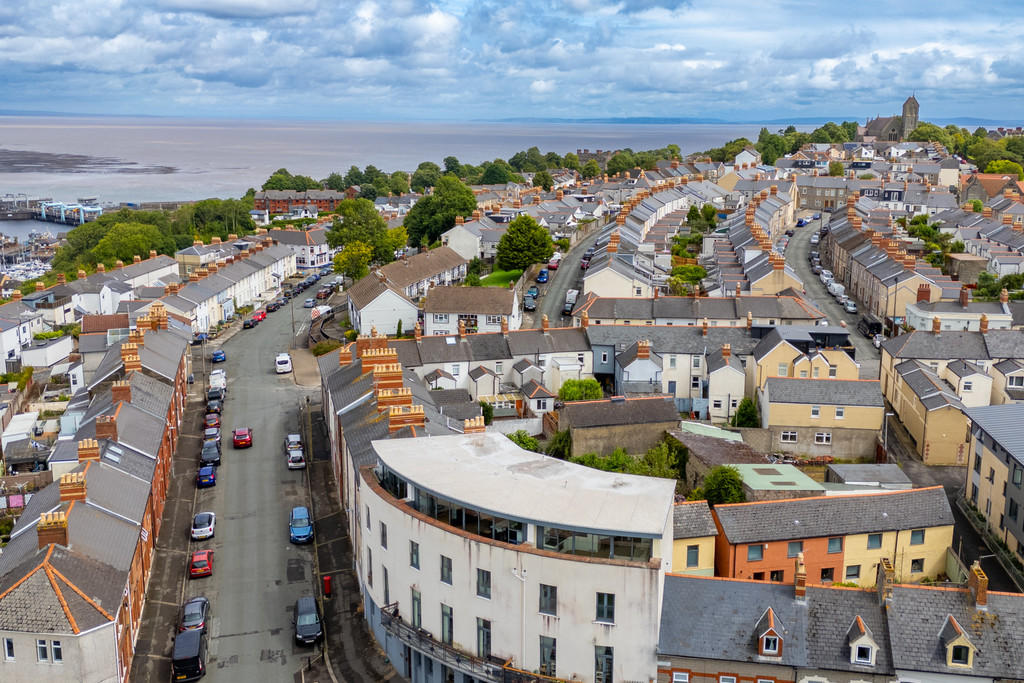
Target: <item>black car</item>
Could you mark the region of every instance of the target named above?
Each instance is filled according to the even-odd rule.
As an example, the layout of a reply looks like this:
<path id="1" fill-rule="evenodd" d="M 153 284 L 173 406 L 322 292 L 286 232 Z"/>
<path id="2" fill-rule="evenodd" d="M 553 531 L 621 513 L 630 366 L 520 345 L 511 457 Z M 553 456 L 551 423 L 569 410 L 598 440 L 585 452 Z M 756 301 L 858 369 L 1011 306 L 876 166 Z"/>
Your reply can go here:
<path id="1" fill-rule="evenodd" d="M 180 611 L 179 628 L 179 632 L 190 630 L 199 630 L 203 632 L 207 631 L 209 626 L 210 610 L 210 602 L 206 597 L 200 596 L 191 599 L 184 603 Z"/>
<path id="2" fill-rule="evenodd" d="M 536 303 L 534 297 L 527 295 L 524 299 L 524 310 L 529 311 L 536 311 Z"/>
<path id="3" fill-rule="evenodd" d="M 206 414 L 218 414 L 218 415 L 222 413 L 222 402 L 219 400 L 211 400 L 207 402 L 206 410 Z"/>
<path id="4" fill-rule="evenodd" d="M 267 304 L 266 309 L 267 312 L 273 312 L 279 309 L 280 305 L 275 301 Z"/>
<path id="5" fill-rule="evenodd" d="M 251 318 L 247 318 L 242 325 L 243 329 L 248 329 L 253 328 L 259 323 Z"/>
<path id="6" fill-rule="evenodd" d="M 302 644 L 315 644 L 323 638 L 323 628 L 319 610 L 315 598 L 308 596 L 297 599 L 295 606 L 295 614 L 294 621 L 296 642 Z"/>
<path id="7" fill-rule="evenodd" d="M 225 396 L 225 389 L 218 387 L 210 389 L 207 393 L 207 401 L 223 401 Z"/>
<path id="8" fill-rule="evenodd" d="M 221 462 L 221 451 L 220 442 L 213 440 L 204 441 L 201 453 L 201 466 L 205 466 L 209 465 L 220 466 Z"/>

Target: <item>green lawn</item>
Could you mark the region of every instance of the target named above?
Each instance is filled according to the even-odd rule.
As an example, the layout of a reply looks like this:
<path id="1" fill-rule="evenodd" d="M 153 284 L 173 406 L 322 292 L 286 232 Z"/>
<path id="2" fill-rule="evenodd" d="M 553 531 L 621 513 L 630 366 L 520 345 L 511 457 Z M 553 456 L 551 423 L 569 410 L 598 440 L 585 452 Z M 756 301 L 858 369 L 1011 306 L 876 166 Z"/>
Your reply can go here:
<path id="1" fill-rule="evenodd" d="M 507 287 L 509 283 L 517 281 L 522 275 L 523 270 L 514 270 L 504 271 L 496 270 L 481 280 L 482 286 L 502 286 Z"/>

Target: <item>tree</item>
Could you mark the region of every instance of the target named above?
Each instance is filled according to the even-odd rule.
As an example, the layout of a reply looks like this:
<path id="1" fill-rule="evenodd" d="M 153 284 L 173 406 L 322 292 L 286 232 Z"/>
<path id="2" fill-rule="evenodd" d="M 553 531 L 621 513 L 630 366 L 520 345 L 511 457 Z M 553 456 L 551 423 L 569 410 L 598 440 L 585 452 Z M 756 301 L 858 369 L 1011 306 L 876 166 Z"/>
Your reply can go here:
<path id="1" fill-rule="evenodd" d="M 563 160 L 563 164 L 565 168 L 576 171 L 580 171 L 581 167 L 578 156 L 572 152 L 566 154 Z"/>
<path id="2" fill-rule="evenodd" d="M 378 189 L 372 184 L 365 184 L 360 187 L 360 191 L 357 196 L 360 198 L 365 199 L 371 202 L 377 198 L 379 194 Z"/>
<path id="3" fill-rule="evenodd" d="M 523 213 L 510 222 L 506 232 L 499 241 L 496 251 L 496 260 L 499 268 L 503 270 L 523 270 L 534 263 L 545 262 L 552 256 L 554 250 L 550 234 L 529 215 Z"/>
<path id="4" fill-rule="evenodd" d="M 490 426 L 493 421 L 493 416 L 494 410 L 492 405 L 484 401 L 479 401 L 479 405 L 481 409 L 481 413 L 484 418 L 485 425 Z"/>
<path id="5" fill-rule="evenodd" d="M 829 175 L 835 177 L 840 177 L 845 175 L 845 169 L 842 163 L 838 161 L 834 161 L 829 163 L 828 170 L 829 168 Z"/>
<path id="6" fill-rule="evenodd" d="M 274 172 L 262 186 L 262 190 L 290 190 L 303 191 L 311 189 L 319 189 L 322 187 L 321 183 L 307 176 L 294 176 L 290 173 L 284 167 Z"/>
<path id="7" fill-rule="evenodd" d="M 607 171 L 609 175 L 614 175 L 626 171 L 635 167 L 636 163 L 632 153 L 625 151 L 620 151 L 613 155 L 609 160 L 607 164 Z"/>
<path id="8" fill-rule="evenodd" d="M 418 246 L 424 243 L 430 244 L 440 239 L 440 235 L 453 227 L 457 216 L 469 217 L 477 207 L 476 199 L 471 189 L 452 174 L 447 174 L 438 181 L 433 194 L 422 198 L 414 204 L 405 217 L 404 224 L 407 230 L 410 244 Z"/>
<path id="9" fill-rule="evenodd" d="M 548 445 L 547 454 L 553 457 L 565 460 L 571 456 L 572 448 L 571 430 L 567 429 L 555 433 Z"/>
<path id="10" fill-rule="evenodd" d="M 559 390 L 558 396 L 559 400 L 566 402 L 571 401 L 594 400 L 602 399 L 604 394 L 598 381 L 594 379 L 568 379 L 564 381 Z"/>
<path id="11" fill-rule="evenodd" d="M 418 192 L 423 192 L 424 188 L 436 187 L 442 177 L 441 169 L 436 163 L 430 162 L 422 162 L 412 176 L 411 183 L 412 188 Z"/>
<path id="12" fill-rule="evenodd" d="M 703 486 L 691 492 L 689 499 L 694 500 L 706 500 L 711 507 L 720 504 L 729 504 L 746 502 L 742 478 L 737 468 L 729 465 L 720 465 L 713 468 L 708 474 L 704 481 Z"/>
<path id="13" fill-rule="evenodd" d="M 582 166 L 581 175 L 586 179 L 594 178 L 601 175 L 602 173 L 600 166 L 595 159 L 590 159 Z"/>
<path id="14" fill-rule="evenodd" d="M 400 196 L 409 192 L 409 175 L 403 171 L 396 171 L 390 175 L 388 185 L 391 196 Z"/>
<path id="15" fill-rule="evenodd" d="M 950 135 L 948 131 L 939 127 L 932 123 L 922 122 L 908 135 L 907 140 L 911 141 L 928 142 L 932 141 L 937 142 L 947 147 L 950 146 Z"/>
<path id="16" fill-rule="evenodd" d="M 455 156 L 447 156 L 443 161 L 445 174 L 451 173 L 459 177 L 463 177 L 463 166 Z"/>
<path id="17" fill-rule="evenodd" d="M 129 222 L 114 224 L 96 245 L 93 251 L 93 255 L 97 261 L 113 265 L 115 261 L 119 260 L 130 263 L 135 255 L 148 256 L 150 250 L 155 248 L 159 253 L 168 254 L 173 253 L 174 245 L 168 236 L 161 233 L 155 225 Z"/>
<path id="18" fill-rule="evenodd" d="M 1005 175 L 1015 175 L 1019 181 L 1024 179 L 1024 169 L 1021 164 L 1003 159 L 990 161 L 985 169 L 985 173 Z"/>
<path id="19" fill-rule="evenodd" d="M 394 252 L 398 247 L 393 244 L 393 239 L 384 220 L 376 209 L 372 201 L 362 198 L 341 200 L 336 207 L 336 217 L 330 228 L 326 232 L 326 237 L 329 247 L 336 248 L 355 242 L 360 242 L 370 246 L 372 250 L 372 261 L 384 264 L 391 262 L 394 258 Z"/>
<path id="20" fill-rule="evenodd" d="M 672 269 L 671 273 L 671 277 L 679 278 L 683 282 L 693 284 L 699 283 L 707 276 L 707 272 L 703 267 L 694 265 L 684 265 Z"/>
<path id="21" fill-rule="evenodd" d="M 732 420 L 732 426 L 740 428 L 756 428 L 761 426 L 756 405 L 751 398 L 745 397 L 739 404 Z"/>
<path id="22" fill-rule="evenodd" d="M 368 266 L 373 256 L 373 248 L 368 244 L 358 241 L 354 241 L 346 244 L 342 250 L 333 259 L 334 271 L 345 274 L 354 281 L 368 275 Z"/>
<path id="23" fill-rule="evenodd" d="M 673 449 L 663 442 L 648 450 L 644 455 L 637 457 L 630 455 L 623 447 L 616 448 L 610 455 L 604 456 L 593 453 L 568 458 L 570 462 L 588 467 L 605 471 L 673 479 L 678 479 L 679 473 L 676 466 L 677 456 Z"/>
<path id="24" fill-rule="evenodd" d="M 983 213 L 984 205 L 981 199 L 973 199 L 970 203 L 973 212 L 978 213 Z"/>
<path id="25" fill-rule="evenodd" d="M 328 189 L 341 192 L 346 189 L 344 176 L 336 172 L 332 172 L 324 182 L 325 185 Z"/>
<path id="26" fill-rule="evenodd" d="M 554 181 L 548 170 L 537 172 L 533 179 L 533 187 L 542 187 L 547 192 L 551 191 Z"/>
<path id="27" fill-rule="evenodd" d="M 506 436 L 524 450 L 540 453 L 542 452 L 537 439 L 533 437 L 524 430 L 518 430 L 511 434 L 507 434 Z"/>
<path id="28" fill-rule="evenodd" d="M 489 185 L 494 185 L 505 184 L 511 182 L 517 182 L 520 180 L 512 168 L 507 163 L 499 159 L 497 159 L 486 167 L 480 179 L 480 184 Z"/>

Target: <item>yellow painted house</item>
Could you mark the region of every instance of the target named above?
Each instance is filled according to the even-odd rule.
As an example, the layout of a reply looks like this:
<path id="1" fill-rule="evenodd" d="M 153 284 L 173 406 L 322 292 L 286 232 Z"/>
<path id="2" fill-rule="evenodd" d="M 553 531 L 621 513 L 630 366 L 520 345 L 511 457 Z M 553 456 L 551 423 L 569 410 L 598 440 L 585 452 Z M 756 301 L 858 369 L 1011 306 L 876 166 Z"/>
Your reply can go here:
<path id="1" fill-rule="evenodd" d="M 714 576 L 715 558 L 715 538 L 718 532 L 707 501 L 703 501 L 675 503 L 673 511 L 673 527 L 674 531 L 672 573 L 700 576 Z"/>
<path id="2" fill-rule="evenodd" d="M 918 360 L 907 360 L 896 366 L 890 401 L 896 413 L 915 442 L 915 447 L 925 464 L 962 466 L 966 464 L 968 451 L 968 421 L 963 412 L 965 405 L 952 387 L 944 381 L 929 366 Z"/>
<path id="3" fill-rule="evenodd" d="M 762 389 L 769 378 L 778 377 L 821 379 L 855 380 L 859 378 L 859 364 L 841 349 L 822 349 L 809 347 L 806 353 L 797 346 L 797 342 L 785 338 L 777 328 L 764 337 L 755 347 L 753 355 L 756 364 L 755 383 L 758 389 Z"/>
<path id="4" fill-rule="evenodd" d="M 1021 427 L 1024 423 L 1024 404 L 1005 404 L 965 409 L 971 431 L 965 494 L 968 499 L 984 516 L 991 530 L 1014 552 L 1024 556 L 1024 510 L 1024 446 L 1021 441 Z"/>

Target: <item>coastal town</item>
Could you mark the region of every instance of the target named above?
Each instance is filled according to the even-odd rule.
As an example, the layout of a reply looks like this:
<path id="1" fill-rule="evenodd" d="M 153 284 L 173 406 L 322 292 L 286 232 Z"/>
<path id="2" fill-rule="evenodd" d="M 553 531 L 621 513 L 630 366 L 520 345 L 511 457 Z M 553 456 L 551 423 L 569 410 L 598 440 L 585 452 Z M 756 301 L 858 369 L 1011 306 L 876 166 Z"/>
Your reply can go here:
<path id="1" fill-rule="evenodd" d="M 224 234 L 174 234 L 166 248 L 119 252 L 76 238 L 76 231 L 160 209 L 16 199 L 3 208 L 40 218 L 54 234 L 12 254 L 0 282 L 0 343 L 7 391 L 0 403 L 0 681 L 214 680 L 451 683 L 854 683 L 1024 680 L 1024 296 L 1024 183 L 1007 158 L 980 162 L 934 138 L 913 95 L 897 114 L 857 123 L 844 143 L 764 131 L 761 139 L 694 155 L 577 148 L 546 168 L 510 168 L 503 182 L 486 183 L 454 160 L 436 173 L 318 188 L 256 190 L 240 223 L 221 221 Z M 993 149 L 1024 144 L 1024 128 L 992 128 L 973 133 Z M 64 267 L 75 248 L 112 257 Z M 798 148 L 772 151 L 788 135 Z"/>

